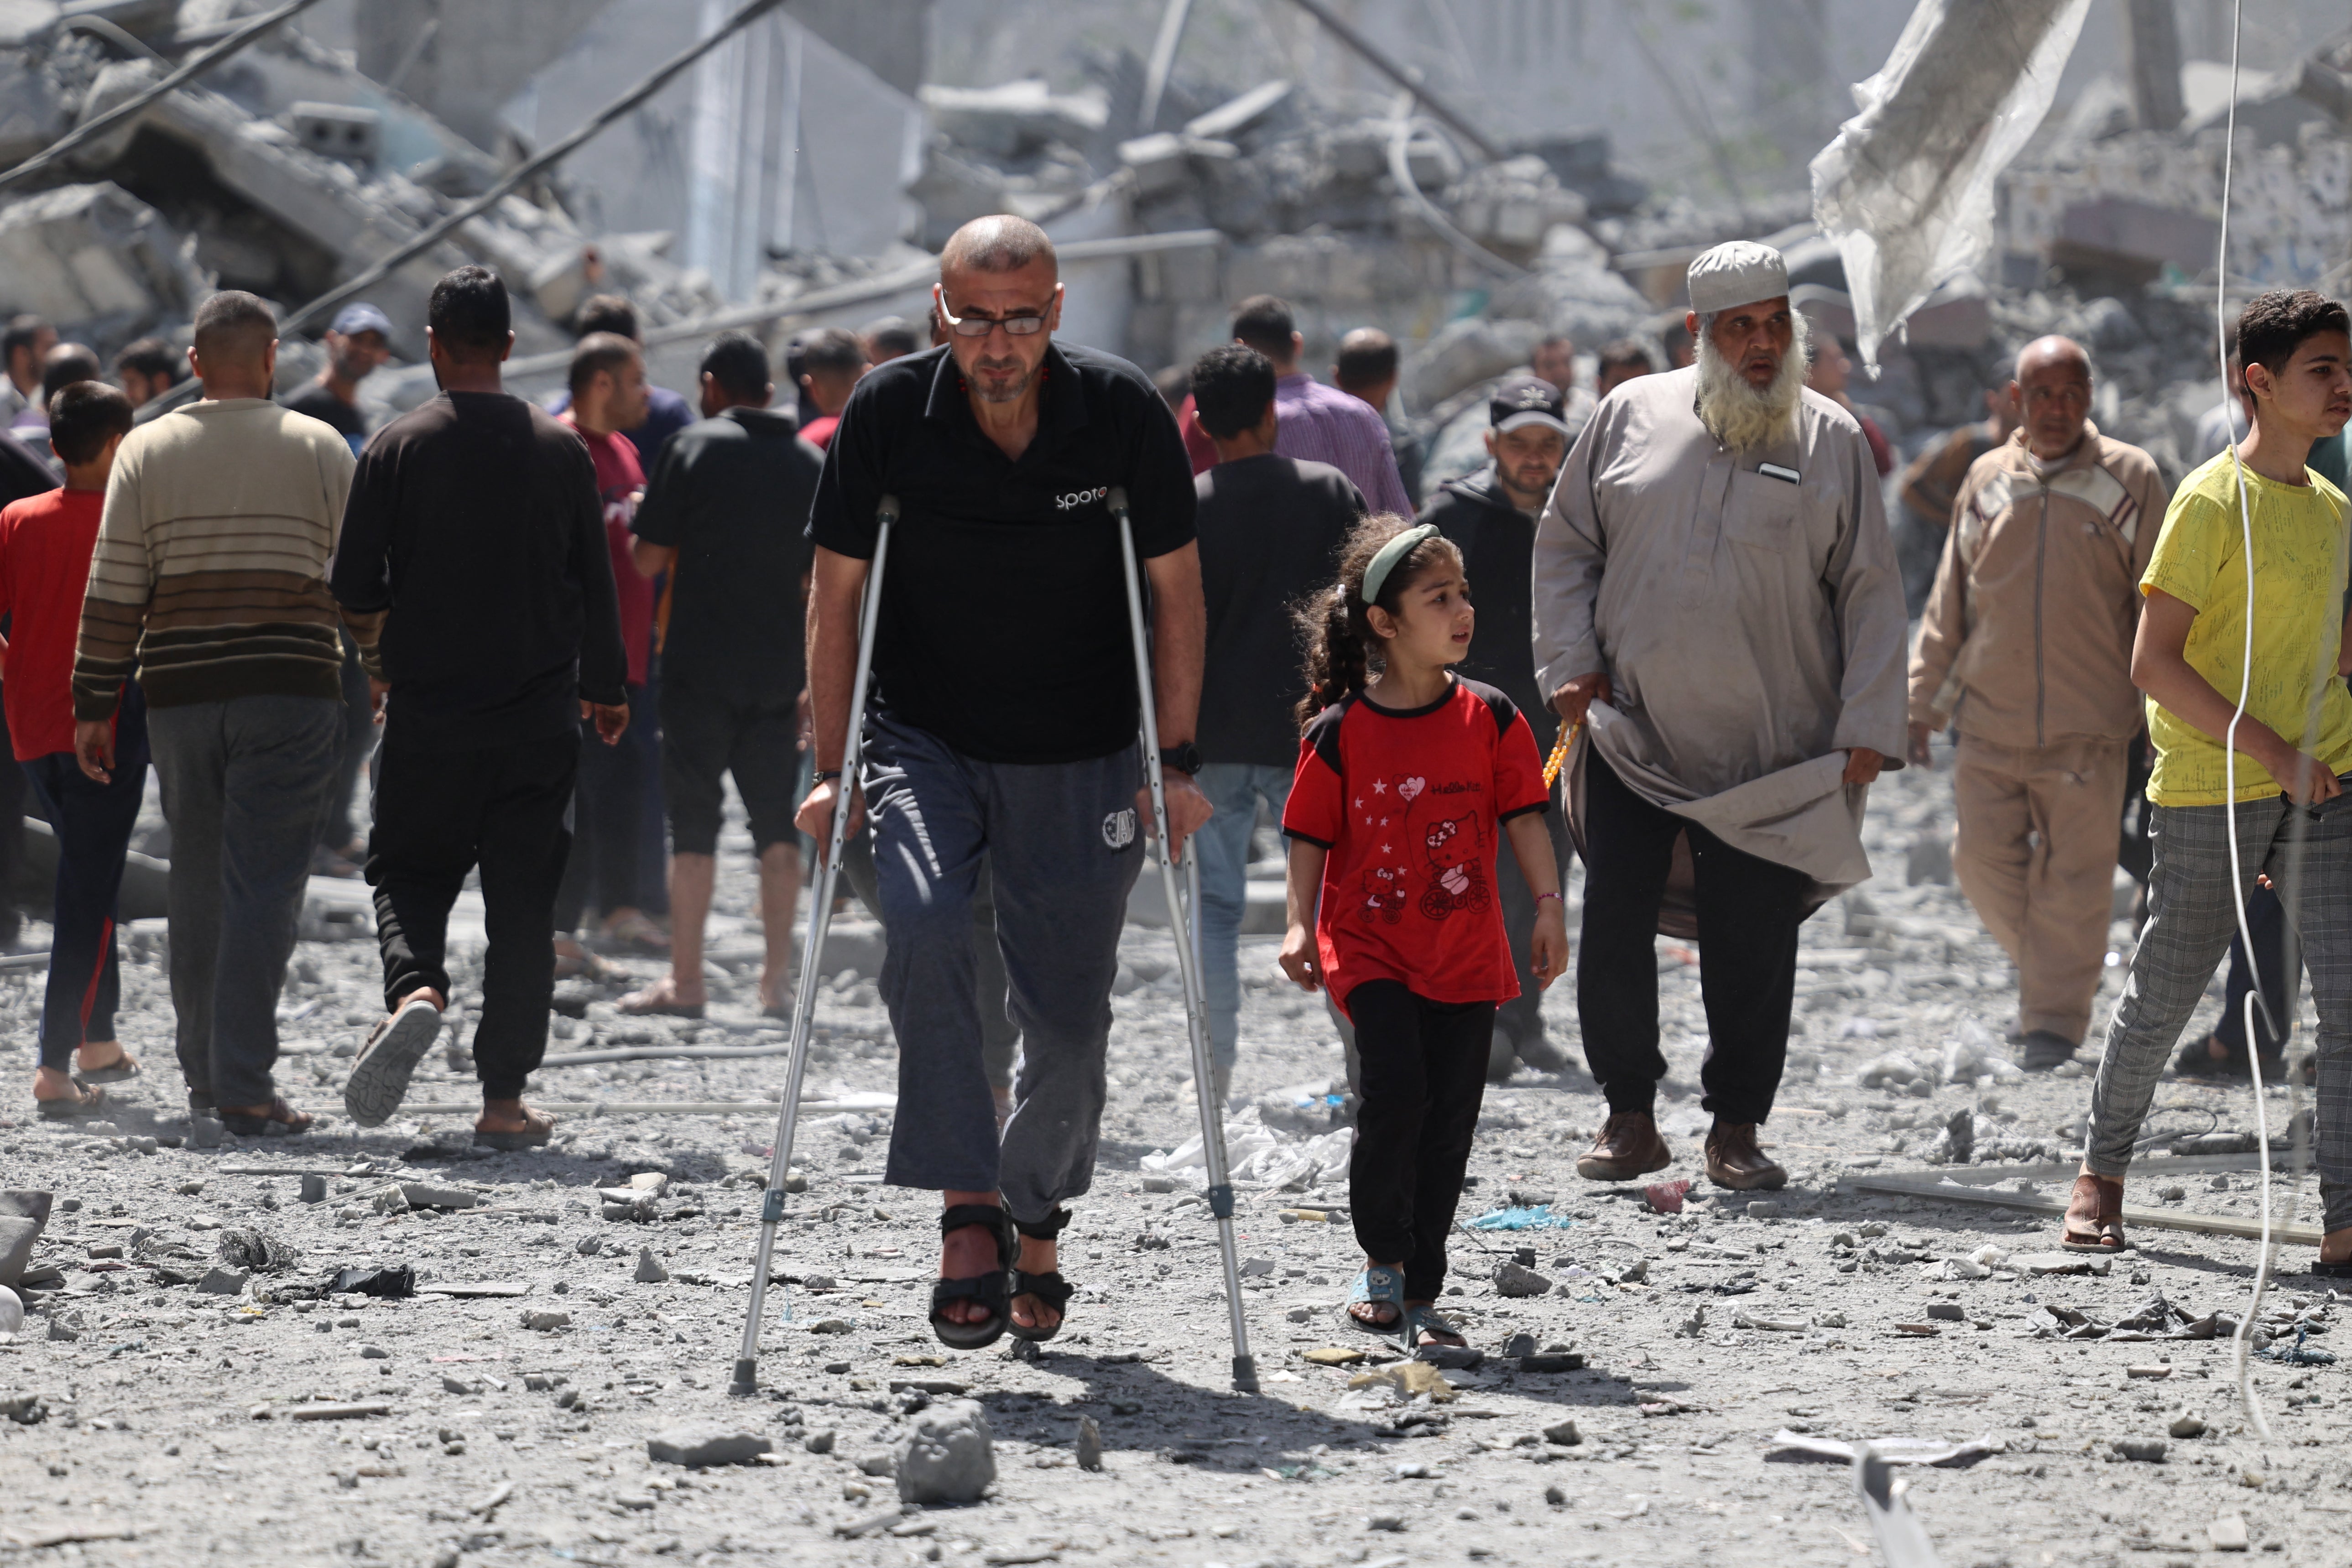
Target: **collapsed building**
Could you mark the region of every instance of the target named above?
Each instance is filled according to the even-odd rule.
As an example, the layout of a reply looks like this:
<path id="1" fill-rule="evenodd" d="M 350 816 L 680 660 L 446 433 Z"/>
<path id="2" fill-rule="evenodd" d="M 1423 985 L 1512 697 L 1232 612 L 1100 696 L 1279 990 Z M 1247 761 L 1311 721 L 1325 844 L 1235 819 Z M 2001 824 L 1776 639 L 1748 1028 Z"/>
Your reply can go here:
<path id="1" fill-rule="evenodd" d="M 1291 300 L 1318 373 L 1348 329 L 1383 328 L 1407 353 L 1393 416 L 1426 438 L 1432 481 L 1477 463 L 1482 393 L 1548 333 L 1567 333 L 1584 353 L 1633 334 L 1664 363 L 1661 328 L 1679 318 L 1689 257 L 1726 237 L 1767 237 L 1788 252 L 1798 300 L 1823 329 L 1852 335 L 1852 301 L 1837 247 L 1816 229 L 1805 194 L 1767 188 L 1704 199 L 1654 193 L 1616 165 L 1606 133 L 1544 134 L 1500 146 L 1333 16 L 1327 19 L 1382 86 L 1237 77 L 1232 58 L 1191 73 L 1122 47 L 1087 55 L 1082 83 L 929 81 L 921 32 L 929 0 L 803 1 L 762 17 L 630 119 L 464 223 L 369 290 L 395 323 L 396 366 L 363 389 L 377 419 L 431 394 L 420 324 L 432 279 L 465 259 L 498 268 L 517 297 L 517 387 L 535 395 L 561 384 L 572 312 L 591 291 L 622 291 L 639 306 L 656 380 L 688 385 L 700 343 L 720 326 L 747 326 L 782 342 L 803 327 L 924 314 L 930 255 L 961 221 L 1009 210 L 1042 222 L 1068 256 L 1065 333 L 1160 369 L 1224 340 L 1234 302 L 1259 292 Z M 524 0 L 498 11 L 390 0 L 356 8 L 348 48 L 298 17 L 0 195 L 0 312 L 35 311 L 105 353 L 144 333 L 179 334 L 206 289 L 242 287 L 290 307 L 317 299 L 437 224 L 720 18 L 655 0 Z M 2194 465 L 2193 421 L 2221 395 L 2209 325 L 2227 73 L 2176 58 L 2178 110 L 2150 116 L 2145 87 L 2099 76 L 2047 121 L 2000 181 L 1998 262 L 1943 284 L 1850 393 L 1906 450 L 1980 413 L 2021 342 L 2050 330 L 2082 338 L 2098 357 L 2101 426 L 2150 448 L 2173 474 Z M 2288 68 L 2241 79 L 2231 287 L 2338 283 L 2352 248 L 2351 41 L 2336 40 Z M 0 9 L 0 168 L 35 155 L 258 11 L 248 0 L 12 0 Z M 290 342 L 280 373 L 289 384 L 316 370 L 317 349 Z"/>

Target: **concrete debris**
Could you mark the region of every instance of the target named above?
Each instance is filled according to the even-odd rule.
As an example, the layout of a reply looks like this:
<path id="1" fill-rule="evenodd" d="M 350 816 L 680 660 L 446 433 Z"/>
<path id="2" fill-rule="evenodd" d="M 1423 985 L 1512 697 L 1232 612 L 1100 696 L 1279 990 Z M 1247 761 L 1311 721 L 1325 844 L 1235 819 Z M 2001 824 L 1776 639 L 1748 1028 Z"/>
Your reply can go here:
<path id="1" fill-rule="evenodd" d="M 122 342 L 162 324 L 187 318 L 207 290 L 191 243 L 174 232 L 159 212 L 110 180 L 46 190 L 0 205 L 0 313 L 36 313 L 100 341 Z"/>
<path id="2" fill-rule="evenodd" d="M 635 1280 L 639 1283 L 666 1283 L 671 1277 L 669 1271 L 650 1247 L 642 1247 L 639 1253 L 634 1274 Z"/>
<path id="3" fill-rule="evenodd" d="M 54 1202 L 50 1192 L 26 1189 L 0 1190 L 0 1286 L 14 1288 L 22 1285 L 35 1244 L 46 1228 Z"/>
<path id="4" fill-rule="evenodd" d="M 976 1400 L 956 1400 L 935 1405 L 912 1415 L 894 1452 L 896 1482 L 901 1502 L 913 1504 L 967 1503 L 977 1501 L 997 1476 L 992 1430 L 985 1412 Z"/>
<path id="5" fill-rule="evenodd" d="M 1100 1427 L 1091 1415 L 1081 1415 L 1074 1450 L 1077 1468 L 1090 1471 L 1099 1471 L 1104 1468 Z"/>
<path id="6" fill-rule="evenodd" d="M 753 1463 L 772 1449 L 772 1440 L 767 1436 L 704 1423 L 668 1427 L 646 1439 L 647 1458 L 655 1462 L 694 1468 Z"/>
<path id="7" fill-rule="evenodd" d="M 470 1209 L 480 1205 L 486 1201 L 478 1192 L 440 1184 L 419 1182 L 403 1182 L 398 1184 L 403 1197 L 409 1208 L 428 1208 L 453 1211 Z"/>
<path id="8" fill-rule="evenodd" d="M 1496 1266 L 1492 1279 L 1498 1294 L 1507 1298 L 1527 1298 L 1546 1295 L 1552 1288 L 1552 1281 L 1544 1276 L 1514 1262 L 1507 1261 Z"/>

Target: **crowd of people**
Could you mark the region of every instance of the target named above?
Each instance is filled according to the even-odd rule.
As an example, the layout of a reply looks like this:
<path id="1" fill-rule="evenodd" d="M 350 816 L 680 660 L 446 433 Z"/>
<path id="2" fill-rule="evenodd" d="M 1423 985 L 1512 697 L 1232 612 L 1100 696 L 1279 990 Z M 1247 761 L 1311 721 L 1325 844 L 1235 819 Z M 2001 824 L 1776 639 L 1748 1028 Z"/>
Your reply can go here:
<path id="1" fill-rule="evenodd" d="M 1057 1334 L 1075 1297 L 1055 1241 L 1095 1173 L 1119 931 L 1153 823 L 1140 747 L 1159 752 L 1172 856 L 1197 856 L 1211 1098 L 1223 1103 L 1242 1053 L 1239 951 L 1260 826 L 1287 839 L 1282 972 L 1328 1002 L 1354 1089 L 1351 1219 L 1366 1257 L 1347 1314 L 1412 1346 L 1462 1342 L 1434 1304 L 1486 1082 L 1570 1064 L 1538 1004 L 1572 962 L 1582 1054 L 1609 1109 L 1579 1175 L 1622 1183 L 1674 1162 L 1653 1110 L 1663 1076 L 1654 937 L 1696 938 L 1706 1026 L 1704 1172 L 1734 1191 L 1786 1183 L 1760 1136 L 1780 1086 L 1804 921 L 1871 872 L 1860 838 L 1868 785 L 1952 738 L 1959 883 L 2020 974 L 2013 1041 L 2029 1071 L 2071 1061 L 2093 1027 L 2119 860 L 2145 879 L 2144 926 L 2110 1019 L 2063 1247 L 2121 1247 L 2123 1178 L 2159 1073 L 2280 1072 L 2292 927 L 2317 1002 L 2324 1273 L 2352 1274 L 2351 819 L 2344 427 L 2352 410 L 2352 321 L 2316 293 L 2264 293 L 2242 313 L 2216 454 L 2169 493 L 2153 458 L 2092 425 L 2093 357 L 2063 337 L 2029 343 L 1985 419 L 1920 450 L 1898 479 L 1891 445 L 1847 398 L 1844 349 L 1792 306 L 1780 253 L 1734 241 L 1698 257 L 1675 341 L 1608 344 L 1589 388 L 1563 337 L 1488 388 L 1484 466 L 1421 490 L 1421 452 L 1385 416 L 1401 372 L 1396 342 L 1359 328 L 1318 381 L 1288 303 L 1244 300 L 1223 343 L 1171 378 L 1056 337 L 1064 293 L 1051 241 L 1025 219 L 971 222 L 943 250 L 925 349 L 902 320 L 806 333 L 776 369 L 758 337 L 724 331 L 703 348 L 693 402 L 650 383 L 635 311 L 616 297 L 584 303 L 564 394 L 544 409 L 505 389 L 513 334 L 504 282 L 476 266 L 440 279 L 423 327 L 440 395 L 387 421 L 358 404 L 397 328 L 364 303 L 337 315 L 319 376 L 276 402 L 277 323 L 264 300 L 226 290 L 199 308 L 185 361 L 204 397 L 136 423 L 179 370 L 162 344 L 133 344 L 105 385 L 95 356 L 26 320 L 7 327 L 0 568 L 12 770 L 58 837 L 54 942 L 33 1093 L 44 1118 L 91 1117 L 141 1068 L 117 1040 L 116 896 L 152 763 L 169 828 L 177 1061 L 198 1132 L 282 1137 L 313 1125 L 276 1087 L 277 1003 L 308 875 L 358 869 L 373 889 L 385 1008 L 353 1060 L 343 1110 L 362 1127 L 389 1121 L 454 1005 L 447 923 L 467 876 L 478 872 L 488 934 L 471 1039 L 488 1147 L 544 1145 L 555 1119 L 526 1102 L 559 978 L 599 973 L 613 951 L 667 958 L 669 973 L 617 1001 L 621 1013 L 698 1017 L 726 784 L 748 816 L 766 945 L 760 1005 L 789 1014 L 793 913 L 813 838 L 849 808 L 844 871 L 888 938 L 879 989 L 899 1047 L 899 1092 L 885 1180 L 943 1194 L 933 1331 L 957 1349 Z M 2261 1017 L 2180 1044 L 2189 1014 L 2231 947 Z M 862 605 L 879 571 L 868 704 L 852 712 Z M 1135 667 L 1124 531 L 1150 606 L 1149 668 Z M 1581 929 L 1571 950 L 1566 889 L 1583 864 Z M 373 780 L 364 837 L 352 817 L 362 772 Z"/>

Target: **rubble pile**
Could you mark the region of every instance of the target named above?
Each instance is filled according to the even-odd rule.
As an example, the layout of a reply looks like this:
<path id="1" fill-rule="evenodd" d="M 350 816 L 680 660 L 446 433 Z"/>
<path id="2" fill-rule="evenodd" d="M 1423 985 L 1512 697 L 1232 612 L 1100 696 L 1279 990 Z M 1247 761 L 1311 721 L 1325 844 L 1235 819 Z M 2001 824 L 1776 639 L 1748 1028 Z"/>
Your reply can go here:
<path id="1" fill-rule="evenodd" d="M 963 221 L 989 211 L 1017 211 L 1055 230 L 1072 216 L 1113 206 L 1129 233 L 1220 232 L 1223 247 L 1139 257 L 1124 352 L 1148 367 L 1183 363 L 1225 338 L 1234 302 L 1255 293 L 1276 293 L 1297 309 L 1311 364 L 1323 364 L 1344 331 L 1375 325 L 1408 344 L 1433 342 L 1402 389 L 1407 412 L 1418 417 L 1525 359 L 1526 348 L 1548 331 L 1594 342 L 1632 329 L 1652 308 L 1609 267 L 1609 252 L 1584 226 L 1632 211 L 1647 192 L 1611 169 L 1605 135 L 1549 139 L 1488 160 L 1425 120 L 1366 110 L 1368 101 L 1276 78 L 1230 94 L 1195 81 L 1172 85 L 1158 128 L 1138 128 L 1131 56 L 1100 63 L 1097 86 L 1063 95 L 1033 79 L 983 89 L 925 87 L 935 135 L 910 195 L 922 205 L 919 242 L 934 248 Z M 1487 338 L 1465 353 L 1456 342 L 1465 332 Z"/>
<path id="2" fill-rule="evenodd" d="M 248 289 L 289 310 L 328 291 L 492 185 L 502 163 L 291 26 L 281 26 L 197 81 L 175 89 L 29 180 L 0 193 L 0 314 L 36 312 L 106 355 L 141 334 L 183 335 L 195 302 L 214 288 Z M 706 312 L 723 303 L 707 281 L 665 259 L 666 235 L 589 235 L 572 219 L 559 176 L 511 195 L 370 291 L 394 322 L 396 353 L 419 361 L 425 295 L 439 274 L 469 259 L 497 268 L 515 289 L 520 351 L 548 351 L 568 341 L 558 326 L 593 289 L 625 290 L 653 324 Z M 73 29 L 73 6 L 21 0 L 0 17 L 0 166 L 12 165 L 153 85 L 173 63 L 181 37 L 196 37 L 235 7 L 203 0 L 124 8 L 110 32 Z M 316 366 L 295 354 L 281 368 L 281 378 L 298 378 Z"/>

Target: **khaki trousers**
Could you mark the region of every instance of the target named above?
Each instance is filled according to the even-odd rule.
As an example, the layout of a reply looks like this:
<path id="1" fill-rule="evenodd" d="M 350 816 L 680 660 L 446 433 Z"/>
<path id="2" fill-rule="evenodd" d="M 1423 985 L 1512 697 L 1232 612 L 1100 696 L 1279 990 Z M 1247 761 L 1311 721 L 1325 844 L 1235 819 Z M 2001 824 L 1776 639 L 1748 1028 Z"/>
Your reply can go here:
<path id="1" fill-rule="evenodd" d="M 2021 1030 L 2050 1032 L 2079 1046 L 2087 1032 L 2107 950 L 2126 773 L 2127 742 L 2076 738 L 2044 747 L 2008 747 L 1962 733 L 1955 781 L 1957 824 L 1954 861 L 1960 886 L 1986 926 L 2019 970 Z"/>

